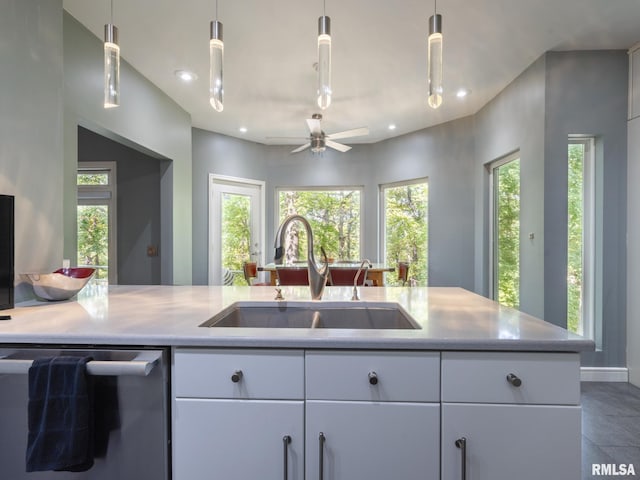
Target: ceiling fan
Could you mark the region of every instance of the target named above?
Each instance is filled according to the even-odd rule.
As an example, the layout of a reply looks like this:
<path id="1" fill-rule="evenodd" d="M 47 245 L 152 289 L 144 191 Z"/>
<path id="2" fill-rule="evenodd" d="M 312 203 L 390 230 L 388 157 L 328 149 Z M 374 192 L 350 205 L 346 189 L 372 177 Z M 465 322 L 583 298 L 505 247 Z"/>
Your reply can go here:
<path id="1" fill-rule="evenodd" d="M 317 153 L 325 151 L 327 146 L 341 152 L 348 152 L 352 147 L 336 142 L 333 140 L 365 135 L 369 135 L 369 128 L 363 127 L 331 134 L 325 134 L 321 127 L 322 115 L 317 113 L 312 115 L 312 118 L 306 120 L 310 131 L 309 141 L 290 152 L 297 153 L 310 147 L 312 152 Z"/>

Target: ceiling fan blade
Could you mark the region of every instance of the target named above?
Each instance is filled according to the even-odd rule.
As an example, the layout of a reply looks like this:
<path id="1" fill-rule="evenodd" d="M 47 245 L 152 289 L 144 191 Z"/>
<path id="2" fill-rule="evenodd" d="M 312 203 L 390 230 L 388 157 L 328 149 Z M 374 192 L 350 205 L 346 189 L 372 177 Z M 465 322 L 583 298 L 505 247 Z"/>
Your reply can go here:
<path id="1" fill-rule="evenodd" d="M 310 138 L 307 136 L 290 136 L 292 137 L 285 136 L 279 137 L 281 136 L 268 136 L 264 138 L 266 139 L 265 140 L 271 141 L 276 140 L 307 140 Z"/>
<path id="2" fill-rule="evenodd" d="M 317 135 L 321 134 L 322 130 L 321 129 L 321 123 L 320 119 L 306 119 L 310 132 Z"/>
<path id="3" fill-rule="evenodd" d="M 333 141 L 328 139 L 325 139 L 325 145 L 341 152 L 345 152 L 349 151 L 352 147 L 342 144 Z"/>
<path id="4" fill-rule="evenodd" d="M 368 135 L 370 130 L 366 127 L 361 127 L 354 129 L 340 132 L 332 134 L 326 136 L 326 138 L 334 139 L 338 139 L 351 137 Z"/>
<path id="5" fill-rule="evenodd" d="M 305 149 L 310 147 L 312 145 L 309 143 L 307 143 L 295 149 L 290 152 L 291 154 L 300 152 L 301 151 L 305 150 Z"/>

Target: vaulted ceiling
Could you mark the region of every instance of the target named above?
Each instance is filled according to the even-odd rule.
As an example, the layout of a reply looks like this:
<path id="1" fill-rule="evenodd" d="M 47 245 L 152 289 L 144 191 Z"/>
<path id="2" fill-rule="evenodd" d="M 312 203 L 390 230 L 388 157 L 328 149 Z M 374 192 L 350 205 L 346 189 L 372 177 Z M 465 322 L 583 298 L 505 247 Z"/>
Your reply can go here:
<path id="1" fill-rule="evenodd" d="M 329 133 L 368 125 L 371 135 L 350 139 L 344 143 L 374 142 L 475 113 L 544 52 L 551 50 L 627 49 L 640 40 L 640 2 L 635 0 L 439 0 L 436 10 L 443 16 L 445 97 L 442 107 L 435 111 L 426 105 L 426 45 L 428 17 L 434 13 L 434 1 L 400 0 L 324 0 L 332 22 L 333 102 L 324 113 L 323 129 Z M 218 0 L 218 18 L 224 25 L 225 58 L 224 71 L 225 105 L 223 113 L 214 112 L 208 102 L 209 22 L 215 18 L 216 0 L 113 0 L 114 22 L 119 28 L 122 57 L 191 114 L 193 126 L 261 143 L 296 144 L 302 140 L 272 140 L 268 137 L 307 137 L 306 119 L 319 110 L 315 104 L 317 19 L 324 13 L 322 0 Z M 65 9 L 102 40 L 104 25 L 110 21 L 110 0 L 64 0 Z M 182 69 L 192 70 L 199 78 L 190 84 L 183 83 L 173 72 Z M 460 99 L 454 94 L 461 86 L 471 90 L 470 96 Z M 121 103 L 127 102 L 127 85 L 121 85 Z"/>

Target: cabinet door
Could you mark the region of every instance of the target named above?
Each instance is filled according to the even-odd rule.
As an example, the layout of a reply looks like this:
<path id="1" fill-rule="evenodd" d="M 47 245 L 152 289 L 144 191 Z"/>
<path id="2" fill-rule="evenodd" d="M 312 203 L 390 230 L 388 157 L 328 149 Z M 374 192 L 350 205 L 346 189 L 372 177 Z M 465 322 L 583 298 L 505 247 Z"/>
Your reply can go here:
<path id="1" fill-rule="evenodd" d="M 442 480 L 462 480 L 462 448 L 456 447 L 456 440 L 466 437 L 466 480 L 531 480 L 550 479 L 579 480 L 581 473 L 581 409 L 577 406 L 454 404 L 443 403 L 442 408 Z"/>
<path id="2" fill-rule="evenodd" d="M 439 480 L 439 453 L 440 411 L 439 404 L 354 402 L 308 401 L 306 416 L 306 478 L 325 480 L 352 480 L 356 479 L 377 480 L 399 479 L 406 480 Z M 320 476 L 320 459 L 322 455 L 322 476 Z M 321 431 L 325 441 L 320 440 Z"/>
<path id="3" fill-rule="evenodd" d="M 266 479 L 285 479 L 284 456 L 287 449 L 288 480 L 303 480 L 304 452 L 303 437 L 304 407 L 302 401 L 217 400 L 179 398 L 175 401 L 174 424 L 174 440 L 173 477 L 177 480 L 200 480 L 223 479 L 227 480 Z M 288 445 L 282 440 L 287 435 L 292 438 Z"/>

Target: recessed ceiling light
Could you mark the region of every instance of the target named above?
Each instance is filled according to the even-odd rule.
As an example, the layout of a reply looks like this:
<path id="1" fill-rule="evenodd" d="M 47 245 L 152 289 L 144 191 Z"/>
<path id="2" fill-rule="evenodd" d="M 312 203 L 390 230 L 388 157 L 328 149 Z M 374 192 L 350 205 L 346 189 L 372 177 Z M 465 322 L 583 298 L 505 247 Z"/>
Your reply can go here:
<path id="1" fill-rule="evenodd" d="M 190 71 L 186 70 L 176 70 L 174 73 L 179 79 L 185 82 L 191 82 L 197 79 L 198 78 L 196 74 Z"/>
<path id="2" fill-rule="evenodd" d="M 239 130 L 241 133 L 245 133 L 247 132 L 247 128 L 243 126 L 239 128 Z"/>
<path id="3" fill-rule="evenodd" d="M 390 124 L 388 127 L 389 130 L 394 130 L 396 129 L 396 125 L 394 124 Z"/>
<path id="4" fill-rule="evenodd" d="M 464 98 L 470 94 L 472 92 L 468 89 L 464 88 L 460 88 L 456 93 L 456 96 L 459 98 Z"/>

